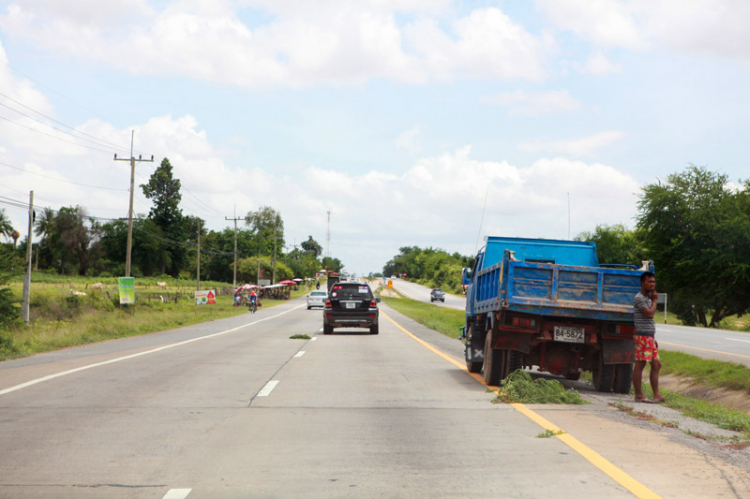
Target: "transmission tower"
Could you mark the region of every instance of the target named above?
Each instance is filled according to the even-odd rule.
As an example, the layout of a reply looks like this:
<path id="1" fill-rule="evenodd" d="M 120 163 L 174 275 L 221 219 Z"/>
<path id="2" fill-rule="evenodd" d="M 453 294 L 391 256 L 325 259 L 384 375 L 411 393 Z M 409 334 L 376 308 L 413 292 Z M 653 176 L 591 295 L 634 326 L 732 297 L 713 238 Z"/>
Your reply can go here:
<path id="1" fill-rule="evenodd" d="M 331 212 L 327 210 L 327 225 L 326 246 L 326 254 L 325 256 L 329 258 L 331 257 L 330 250 L 331 235 L 330 230 L 330 218 Z"/>

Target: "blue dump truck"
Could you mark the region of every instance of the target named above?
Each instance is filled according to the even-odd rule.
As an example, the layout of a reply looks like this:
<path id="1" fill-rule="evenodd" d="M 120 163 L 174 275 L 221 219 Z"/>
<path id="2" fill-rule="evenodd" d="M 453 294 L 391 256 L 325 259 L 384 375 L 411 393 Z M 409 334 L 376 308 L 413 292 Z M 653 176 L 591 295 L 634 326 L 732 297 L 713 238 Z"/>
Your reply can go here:
<path id="1" fill-rule="evenodd" d="M 466 315 L 464 331 L 466 365 L 470 372 L 481 373 L 488 385 L 496 385 L 514 370 L 536 366 L 539 370 L 575 380 L 579 378 L 582 371 L 592 371 L 594 388 L 604 392 L 628 393 L 631 384 L 634 358 L 633 298 L 640 289 L 640 275 L 646 268 L 653 269 L 648 261 L 642 271 L 631 265 L 599 265 L 595 243 L 537 239 L 487 237 L 485 247 L 479 251 L 472 269 L 464 269 L 464 276 L 469 283 L 466 293 Z"/>

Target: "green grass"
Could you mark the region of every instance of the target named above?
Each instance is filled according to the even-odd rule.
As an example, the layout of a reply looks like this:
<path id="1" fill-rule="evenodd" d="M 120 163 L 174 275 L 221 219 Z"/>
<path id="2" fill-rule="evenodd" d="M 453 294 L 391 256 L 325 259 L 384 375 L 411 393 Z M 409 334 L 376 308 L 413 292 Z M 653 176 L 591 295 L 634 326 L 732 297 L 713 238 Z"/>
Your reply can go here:
<path id="1" fill-rule="evenodd" d="M 498 395 L 492 402 L 519 403 L 556 404 L 586 404 L 575 389 L 566 390 L 560 381 L 542 378 L 533 379 L 528 372 L 520 370 L 512 373 L 500 384 Z"/>
<path id="2" fill-rule="evenodd" d="M 447 336 L 456 339 L 460 336 L 460 328 L 464 326 L 465 320 L 465 315 L 464 311 L 451 309 L 404 298 L 395 298 L 381 297 L 382 301 L 392 308 L 431 329 L 438 331 Z"/>
<path id="3" fill-rule="evenodd" d="M 549 437 L 565 434 L 566 432 L 562 430 L 555 431 L 548 429 L 545 430 L 545 431 L 538 434 L 536 438 L 551 438 Z"/>
<path id="4" fill-rule="evenodd" d="M 32 281 L 31 308 L 32 325 L 0 332 L 0 360 L 22 357 L 44 352 L 112 339 L 146 334 L 243 314 L 247 313 L 247 307 L 234 307 L 232 293 L 216 296 L 216 304 L 196 306 L 193 295 L 196 282 L 169 283 L 166 290 L 147 286 L 145 282 L 137 279 L 135 306 L 119 307 L 117 291 L 113 282 L 90 278 L 75 278 L 74 285 L 75 289 L 88 292 L 86 296 L 74 296 L 69 294 L 70 282 L 65 278 L 64 282 L 51 282 L 38 283 Z M 201 289 L 216 289 L 219 294 L 223 288 L 231 290 L 231 283 L 201 283 Z M 105 292 L 90 291 L 87 286 L 96 282 L 105 282 Z M 263 310 L 287 301 L 263 299 Z M 293 299 L 304 295 L 308 292 L 304 288 L 290 293 Z M 20 289 L 16 295 L 20 302 Z M 160 296 L 166 299 L 163 303 Z"/>
<path id="5" fill-rule="evenodd" d="M 722 405 L 709 402 L 691 397 L 667 390 L 661 390 L 661 392 L 665 399 L 664 405 L 677 410 L 694 419 L 714 424 L 720 428 L 739 432 L 743 433 L 746 439 L 750 438 L 750 414 L 743 411 L 728 408 Z M 645 383 L 644 388 L 644 394 L 648 397 L 652 397 L 653 393 L 649 385 Z"/>
<path id="6" fill-rule="evenodd" d="M 659 355 L 662 361 L 661 374 L 672 374 L 679 377 L 688 378 L 696 382 L 718 388 L 743 391 L 750 395 L 750 369 L 743 365 L 736 363 L 707 359 L 680 352 L 663 350 L 659 350 Z"/>

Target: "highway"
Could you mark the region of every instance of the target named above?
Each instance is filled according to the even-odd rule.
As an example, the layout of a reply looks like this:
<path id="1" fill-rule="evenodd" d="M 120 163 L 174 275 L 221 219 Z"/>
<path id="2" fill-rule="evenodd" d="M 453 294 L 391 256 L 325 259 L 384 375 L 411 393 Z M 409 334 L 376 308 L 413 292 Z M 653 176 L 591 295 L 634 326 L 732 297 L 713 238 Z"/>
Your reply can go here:
<path id="1" fill-rule="evenodd" d="M 461 343 L 424 328 L 382 305 L 380 335 L 354 329 L 323 336 L 321 310 L 306 310 L 304 298 L 258 312 L 150 335 L 106 342 L 0 363 L 0 497 L 215 498 L 220 497 L 665 497 L 750 496 L 748 463 L 719 445 L 685 435 L 681 430 L 638 421 L 611 406 L 618 398 L 587 393 L 592 405 L 572 406 L 494 404 L 486 386 L 462 368 Z M 308 334 L 310 339 L 290 339 L 295 334 Z"/>
<path id="2" fill-rule="evenodd" d="M 657 322 L 657 338 L 660 348 L 667 350 L 675 350 L 705 358 L 738 363 L 750 367 L 750 334 L 742 332 L 663 324 L 658 321 L 663 318 L 662 312 L 658 312 L 655 318 Z M 409 298 L 429 303 L 430 288 L 400 279 L 392 280 L 394 289 L 398 292 Z M 437 305 L 462 310 L 466 309 L 464 297 L 446 294 L 446 300 L 445 304 L 437 302 Z"/>

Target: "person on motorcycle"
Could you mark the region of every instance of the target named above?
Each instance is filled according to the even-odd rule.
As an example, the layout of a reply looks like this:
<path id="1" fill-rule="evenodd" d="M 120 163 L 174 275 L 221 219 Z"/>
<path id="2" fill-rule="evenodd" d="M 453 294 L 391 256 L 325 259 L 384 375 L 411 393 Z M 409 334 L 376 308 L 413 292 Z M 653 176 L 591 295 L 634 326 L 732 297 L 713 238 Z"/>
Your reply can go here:
<path id="1" fill-rule="evenodd" d="M 250 307 L 253 311 L 258 308 L 257 307 L 257 295 L 256 293 L 253 289 L 250 293 L 249 298 L 249 303 Z"/>

